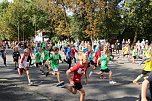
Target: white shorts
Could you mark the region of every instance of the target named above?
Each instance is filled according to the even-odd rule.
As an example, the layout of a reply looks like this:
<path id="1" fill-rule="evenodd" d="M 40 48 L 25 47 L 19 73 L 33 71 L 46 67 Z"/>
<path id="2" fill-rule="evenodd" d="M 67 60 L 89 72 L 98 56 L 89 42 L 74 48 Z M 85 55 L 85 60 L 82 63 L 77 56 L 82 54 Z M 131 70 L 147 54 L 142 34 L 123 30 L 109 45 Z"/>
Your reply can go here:
<path id="1" fill-rule="evenodd" d="M 24 66 L 21 62 L 19 65 L 19 69 L 20 68 L 30 67 L 28 65 L 28 63 L 24 63 Z"/>
<path id="2" fill-rule="evenodd" d="M 55 72 L 58 72 L 58 68 L 56 68 L 52 70 Z"/>

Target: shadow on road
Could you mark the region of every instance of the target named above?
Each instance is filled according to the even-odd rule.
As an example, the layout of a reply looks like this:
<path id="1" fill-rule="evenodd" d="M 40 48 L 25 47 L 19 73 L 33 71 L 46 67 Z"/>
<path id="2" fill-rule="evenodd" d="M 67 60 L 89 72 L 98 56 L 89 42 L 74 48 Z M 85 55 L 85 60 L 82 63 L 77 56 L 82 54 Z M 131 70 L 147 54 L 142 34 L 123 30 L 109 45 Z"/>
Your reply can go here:
<path id="1" fill-rule="evenodd" d="M 124 97 L 122 98 L 115 98 L 103 100 L 101 101 L 137 101 L 139 99 L 135 97 Z M 93 100 L 92 99 L 92 101 L 93 101 Z"/>

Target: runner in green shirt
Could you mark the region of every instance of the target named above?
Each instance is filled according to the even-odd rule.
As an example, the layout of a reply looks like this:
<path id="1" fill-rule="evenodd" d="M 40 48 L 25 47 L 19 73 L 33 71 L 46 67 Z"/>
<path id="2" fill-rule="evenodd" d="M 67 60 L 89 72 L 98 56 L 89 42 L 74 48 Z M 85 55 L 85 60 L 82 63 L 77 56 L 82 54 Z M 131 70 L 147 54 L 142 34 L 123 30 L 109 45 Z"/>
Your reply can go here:
<path id="1" fill-rule="evenodd" d="M 35 55 L 35 59 L 36 67 L 40 68 L 40 70 L 42 73 L 43 76 L 44 74 L 44 70 L 42 64 L 41 56 L 42 52 L 42 48 L 39 48 L 37 53 Z"/>
<path id="2" fill-rule="evenodd" d="M 50 71 L 52 67 L 53 73 L 52 71 L 52 75 L 57 75 L 57 77 L 58 83 L 62 83 L 63 81 L 60 80 L 60 72 L 58 71 L 59 65 L 59 60 L 63 62 L 62 58 L 61 60 L 61 55 L 59 53 L 59 49 L 56 47 L 54 47 L 54 54 L 53 54 L 49 57 L 47 62 L 49 67 L 49 69 Z M 49 73 L 48 71 L 46 74 L 46 78 L 49 74 Z"/>
<path id="3" fill-rule="evenodd" d="M 112 72 L 108 67 L 108 62 L 111 60 L 110 53 L 108 50 L 105 52 L 105 55 L 98 58 L 97 67 L 100 61 L 101 65 L 100 68 L 100 72 L 95 73 L 101 75 L 105 72 L 106 73 L 109 73 L 109 84 L 114 84 L 117 82 L 112 81 Z"/>
<path id="4" fill-rule="evenodd" d="M 43 50 L 44 50 L 47 45 L 46 42 L 44 42 L 40 45 L 43 45 L 41 46 Z"/>
<path id="5" fill-rule="evenodd" d="M 43 63 L 44 65 L 46 61 L 49 57 L 49 52 L 50 54 L 49 47 L 48 45 L 44 51 Z"/>

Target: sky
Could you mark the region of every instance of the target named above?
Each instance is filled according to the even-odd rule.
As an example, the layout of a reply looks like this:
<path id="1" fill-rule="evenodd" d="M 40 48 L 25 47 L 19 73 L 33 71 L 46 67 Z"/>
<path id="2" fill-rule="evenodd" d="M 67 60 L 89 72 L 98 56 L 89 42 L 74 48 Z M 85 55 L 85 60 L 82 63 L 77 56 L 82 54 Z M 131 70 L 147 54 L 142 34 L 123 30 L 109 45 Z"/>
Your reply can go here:
<path id="1" fill-rule="evenodd" d="M 9 0 L 7 1 L 12 2 L 14 0 Z M 3 0 L 0 0 L 1 3 Z"/>

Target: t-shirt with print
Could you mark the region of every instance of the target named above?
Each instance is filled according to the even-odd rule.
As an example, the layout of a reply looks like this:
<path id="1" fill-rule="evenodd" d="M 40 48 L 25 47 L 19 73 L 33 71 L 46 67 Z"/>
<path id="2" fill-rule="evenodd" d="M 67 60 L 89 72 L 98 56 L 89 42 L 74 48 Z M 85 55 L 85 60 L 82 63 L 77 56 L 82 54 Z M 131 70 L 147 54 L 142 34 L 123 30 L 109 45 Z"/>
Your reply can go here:
<path id="1" fill-rule="evenodd" d="M 106 55 L 103 56 L 99 58 L 99 59 L 101 63 L 101 69 L 104 70 L 108 68 L 107 64 L 109 64 L 107 63 L 111 60 L 110 56 L 106 57 Z"/>
<path id="2" fill-rule="evenodd" d="M 83 66 L 79 63 L 77 64 L 71 68 L 70 69 L 71 72 L 74 72 L 74 74 L 72 78 L 73 81 L 77 83 L 81 82 L 82 77 L 83 73 L 84 75 L 87 69 L 87 64 L 83 65 Z"/>
<path id="3" fill-rule="evenodd" d="M 144 64 L 143 70 L 148 71 L 152 71 L 152 60 L 150 59 L 149 59 L 145 61 L 145 66 Z"/>
<path id="4" fill-rule="evenodd" d="M 36 58 L 35 63 L 40 63 L 41 61 L 41 53 L 39 52 L 37 52 L 35 56 L 35 60 Z"/>
<path id="5" fill-rule="evenodd" d="M 59 68 L 59 60 L 61 60 L 61 55 L 59 54 L 52 54 L 48 59 L 50 62 L 52 69 Z"/>

